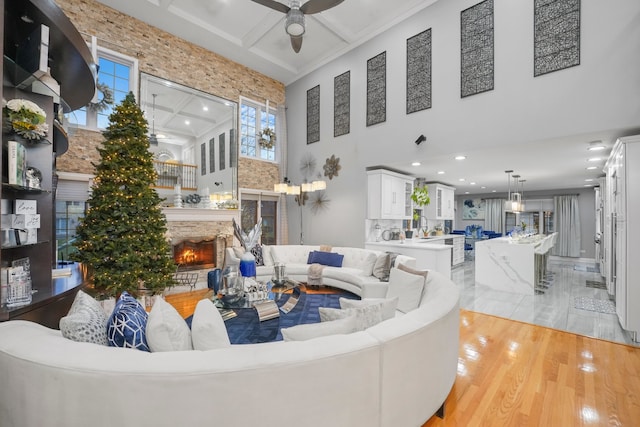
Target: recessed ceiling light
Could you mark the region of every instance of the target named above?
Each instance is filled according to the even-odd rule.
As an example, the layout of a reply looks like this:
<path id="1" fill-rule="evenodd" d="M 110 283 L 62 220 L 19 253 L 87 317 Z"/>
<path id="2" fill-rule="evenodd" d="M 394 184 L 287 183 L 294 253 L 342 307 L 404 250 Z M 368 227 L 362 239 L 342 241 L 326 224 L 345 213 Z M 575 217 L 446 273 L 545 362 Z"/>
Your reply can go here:
<path id="1" fill-rule="evenodd" d="M 412 164 L 410 165 L 415 166 L 419 166 L 422 164 L 419 162 L 412 162 Z"/>
<path id="2" fill-rule="evenodd" d="M 584 184 L 584 187 L 592 187 L 592 184 Z"/>
<path id="3" fill-rule="evenodd" d="M 465 178 L 460 178 L 459 180 L 460 182 L 464 182 L 465 180 Z"/>
<path id="4" fill-rule="evenodd" d="M 593 170 L 597 169 L 597 166 L 590 166 L 585 169 L 589 170 Z"/>
<path id="5" fill-rule="evenodd" d="M 184 124 L 185 122 L 185 125 L 190 125 L 190 121 L 189 120 L 185 120 Z"/>
<path id="6" fill-rule="evenodd" d="M 203 111 L 207 111 L 210 109 L 206 106 L 203 106 Z"/>
<path id="7" fill-rule="evenodd" d="M 595 146 L 591 146 L 587 149 L 590 151 L 600 151 L 606 149 L 606 147 L 602 145 L 593 145 Z"/>
<path id="8" fill-rule="evenodd" d="M 466 156 L 460 155 L 458 156 L 457 157 L 456 155 L 455 160 L 465 160 L 466 158 Z"/>
<path id="9" fill-rule="evenodd" d="M 481 189 L 486 189 L 486 186 L 481 186 Z"/>
<path id="10" fill-rule="evenodd" d="M 492 193 L 496 193 L 498 191 L 496 190 L 492 190 Z"/>
<path id="11" fill-rule="evenodd" d="M 590 162 L 594 162 L 601 161 L 602 159 L 598 157 L 593 157 L 595 158 L 589 158 L 588 161 Z"/>
<path id="12" fill-rule="evenodd" d="M 438 171 L 437 173 L 438 175 L 442 175 L 445 174 L 445 171 Z"/>
<path id="13" fill-rule="evenodd" d="M 476 182 L 470 182 L 470 185 L 476 185 Z"/>
<path id="14" fill-rule="evenodd" d="M 590 182 L 595 181 L 593 179 L 589 178 L 584 180 L 586 181 L 584 182 Z"/>
<path id="15" fill-rule="evenodd" d="M 466 190 L 464 194 L 469 194 L 468 190 L 467 192 Z"/>

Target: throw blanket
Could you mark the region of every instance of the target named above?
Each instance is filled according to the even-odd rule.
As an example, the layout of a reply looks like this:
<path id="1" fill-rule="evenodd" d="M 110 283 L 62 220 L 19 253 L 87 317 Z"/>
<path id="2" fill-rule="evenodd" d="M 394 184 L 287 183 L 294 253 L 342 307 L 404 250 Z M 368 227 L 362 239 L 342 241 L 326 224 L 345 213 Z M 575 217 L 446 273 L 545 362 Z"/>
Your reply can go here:
<path id="1" fill-rule="evenodd" d="M 311 286 L 322 286 L 322 273 L 325 266 L 317 263 L 312 263 L 308 269 L 308 275 L 307 284 Z"/>

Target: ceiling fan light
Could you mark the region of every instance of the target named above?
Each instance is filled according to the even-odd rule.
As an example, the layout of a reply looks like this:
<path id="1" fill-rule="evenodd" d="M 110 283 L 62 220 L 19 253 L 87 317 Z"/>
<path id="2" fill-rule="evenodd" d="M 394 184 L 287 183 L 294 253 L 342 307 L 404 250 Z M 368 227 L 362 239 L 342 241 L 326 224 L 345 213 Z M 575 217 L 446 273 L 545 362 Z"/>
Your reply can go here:
<path id="1" fill-rule="evenodd" d="M 305 19 L 304 15 L 300 10 L 296 9 L 291 9 L 287 15 L 285 23 L 285 29 L 287 33 L 291 36 L 296 37 L 302 36 L 305 32 Z"/>

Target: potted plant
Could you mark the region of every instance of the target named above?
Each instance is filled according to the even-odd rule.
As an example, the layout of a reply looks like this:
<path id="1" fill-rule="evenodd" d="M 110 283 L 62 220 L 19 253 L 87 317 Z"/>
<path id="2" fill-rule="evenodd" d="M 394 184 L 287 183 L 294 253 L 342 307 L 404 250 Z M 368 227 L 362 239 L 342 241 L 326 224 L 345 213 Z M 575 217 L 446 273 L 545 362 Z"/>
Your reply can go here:
<path id="1" fill-rule="evenodd" d="M 436 235 L 438 236 L 442 236 L 444 233 L 443 229 L 443 225 L 441 223 L 436 225 L 435 224 L 434 230 L 436 231 Z"/>
<path id="2" fill-rule="evenodd" d="M 426 184 L 414 186 L 413 192 L 410 197 L 413 202 L 415 207 L 422 207 L 427 205 L 430 203 L 430 199 L 428 191 L 428 187 Z M 413 214 L 413 221 L 420 221 L 420 215 L 417 209 L 414 209 Z"/>

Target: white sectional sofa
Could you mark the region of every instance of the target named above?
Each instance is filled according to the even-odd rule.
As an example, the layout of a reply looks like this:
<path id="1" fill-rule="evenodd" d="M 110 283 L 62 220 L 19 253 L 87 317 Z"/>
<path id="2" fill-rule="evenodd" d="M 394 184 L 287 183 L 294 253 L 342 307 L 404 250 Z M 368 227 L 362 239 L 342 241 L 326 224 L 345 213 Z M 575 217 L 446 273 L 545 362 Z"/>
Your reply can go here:
<path id="1" fill-rule="evenodd" d="M 283 341 L 261 344 L 237 345 L 217 350 L 150 353 L 136 350 L 76 342 L 63 338 L 60 332 L 25 320 L 0 323 L 0 426 L 5 427 L 103 427 L 250 426 L 366 426 L 405 427 L 422 425 L 442 406 L 454 383 L 457 370 L 459 338 L 459 290 L 453 282 L 439 273 L 431 271 L 419 307 L 361 331 L 346 335 L 334 335 L 303 341 Z"/>
<path id="2" fill-rule="evenodd" d="M 341 267 L 325 266 L 322 271 L 322 284 L 346 290 L 364 298 L 385 297 L 387 289 L 387 283 L 374 276 L 373 271 L 377 261 L 385 252 L 349 247 L 332 247 L 331 251 L 345 256 Z M 257 280 L 268 280 L 272 278 L 274 273 L 274 264 L 278 262 L 286 264 L 286 276 L 294 280 L 306 282 L 310 265 L 307 263 L 310 251 L 320 251 L 320 246 L 306 245 L 262 245 L 262 252 L 264 265 L 257 267 Z M 238 265 L 240 260 L 237 252 L 238 248 L 226 248 L 225 265 Z M 404 255 L 398 255 L 394 263 L 415 267 L 415 258 Z"/>

